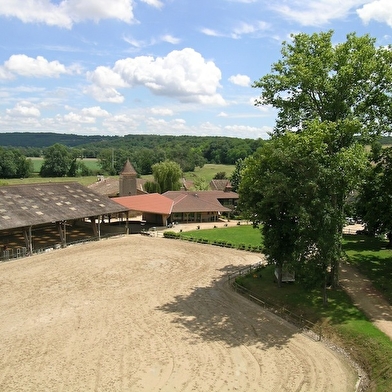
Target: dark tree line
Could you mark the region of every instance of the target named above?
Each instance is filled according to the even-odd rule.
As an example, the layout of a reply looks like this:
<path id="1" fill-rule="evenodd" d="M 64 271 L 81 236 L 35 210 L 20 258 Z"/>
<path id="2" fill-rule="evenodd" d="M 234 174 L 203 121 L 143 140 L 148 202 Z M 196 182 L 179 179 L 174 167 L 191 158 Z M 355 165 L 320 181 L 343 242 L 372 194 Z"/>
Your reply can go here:
<path id="1" fill-rule="evenodd" d="M 253 153 L 263 144 L 263 140 L 246 139 L 222 137 L 170 136 L 148 135 L 129 135 L 122 137 L 110 137 L 63 135 L 51 133 L 6 133 L 0 135 L 0 145 L 3 145 L 5 150 L 17 151 L 24 157 L 45 157 L 45 161 L 54 159 L 54 164 L 44 164 L 40 174 L 44 176 L 62 176 L 89 175 L 83 163 L 82 158 L 98 158 L 102 173 L 116 175 L 121 171 L 126 160 L 130 159 L 139 175 L 152 174 L 152 167 L 156 164 L 168 160 L 177 163 L 184 172 L 194 171 L 195 167 L 203 167 L 205 163 L 226 164 L 234 164 L 240 159 L 244 159 Z M 62 162 L 54 157 L 55 153 L 64 158 Z M 47 144 L 56 140 L 54 144 Z"/>

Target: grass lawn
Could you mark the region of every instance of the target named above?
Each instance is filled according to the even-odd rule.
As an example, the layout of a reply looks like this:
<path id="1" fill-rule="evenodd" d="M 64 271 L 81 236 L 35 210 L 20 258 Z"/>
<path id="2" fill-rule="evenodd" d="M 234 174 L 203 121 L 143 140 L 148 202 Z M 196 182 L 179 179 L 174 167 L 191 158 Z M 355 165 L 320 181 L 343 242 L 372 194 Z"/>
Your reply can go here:
<path id="1" fill-rule="evenodd" d="M 213 179 L 216 174 L 222 172 L 226 173 L 226 178 L 230 177 L 235 168 L 235 165 L 210 164 L 205 164 L 202 168 L 196 167 L 195 172 L 185 172 L 184 177 L 188 180 L 192 180 L 197 177 L 204 178 L 207 183 L 208 183 Z"/>
<path id="2" fill-rule="evenodd" d="M 94 172 L 100 171 L 100 167 L 96 158 L 85 158 L 80 161 L 88 168 Z M 40 157 L 31 157 L 27 159 L 29 159 L 32 161 L 33 165 L 33 172 L 38 174 L 44 161 L 44 158 Z"/>
<path id="3" fill-rule="evenodd" d="M 361 311 L 354 306 L 349 296 L 342 290 L 330 290 L 328 294 L 329 300 L 327 308 L 323 306 L 321 290 L 307 290 L 297 282 L 285 284 L 279 289 L 274 281 L 274 266 L 267 266 L 257 273 L 237 278 L 237 282 L 244 286 L 261 299 L 278 307 L 284 307 L 312 322 L 321 325 L 323 334 L 340 346 L 344 348 L 369 376 L 371 384 L 369 390 L 386 392 L 392 390 L 392 341 L 372 324 Z M 384 284 L 387 276 L 391 277 L 392 251 L 385 249 L 386 242 L 379 239 L 363 236 L 344 236 L 343 247 L 350 260 L 377 285 Z M 237 245 L 241 243 L 246 243 L 255 246 L 262 244 L 260 231 L 249 226 L 240 227 L 192 231 L 180 234 L 184 238 L 205 238 L 211 243 L 215 238 Z M 391 289 L 389 285 L 384 292 L 388 294 Z"/>
<path id="4" fill-rule="evenodd" d="M 262 246 L 262 239 L 261 235 L 260 230 L 251 226 L 248 225 L 238 226 L 228 228 L 218 229 L 211 229 L 192 231 L 185 232 L 180 235 L 184 238 L 202 239 L 206 239 L 210 244 L 214 241 L 219 241 L 223 242 L 230 243 L 236 247 L 240 245 L 251 246 Z"/>

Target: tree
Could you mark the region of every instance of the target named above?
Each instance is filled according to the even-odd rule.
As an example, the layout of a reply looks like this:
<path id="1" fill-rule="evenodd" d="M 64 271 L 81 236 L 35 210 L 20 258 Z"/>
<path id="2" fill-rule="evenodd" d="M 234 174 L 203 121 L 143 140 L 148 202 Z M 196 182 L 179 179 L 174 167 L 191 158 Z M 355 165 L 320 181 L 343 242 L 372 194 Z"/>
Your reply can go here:
<path id="1" fill-rule="evenodd" d="M 209 189 L 209 185 L 205 179 L 205 178 L 197 176 L 196 176 L 193 181 L 193 189 L 197 191 L 204 191 Z"/>
<path id="2" fill-rule="evenodd" d="M 348 148 L 344 148 L 331 152 L 329 140 L 341 134 L 343 128 L 333 123 L 313 121 L 299 133 L 286 132 L 266 143 L 251 157 L 246 159 L 239 189 L 240 207 L 249 213 L 256 222 L 262 222 L 265 252 L 270 262 L 276 265 L 279 272 L 278 282 L 281 281 L 283 267 L 295 270 L 304 283 L 310 286 L 322 286 L 325 303 L 327 284 L 336 281 L 341 250 L 342 223 L 344 218 L 344 212 L 337 202 L 354 188 L 367 162 L 364 148 L 358 143 L 354 143 Z M 355 132 L 356 126 L 346 126 L 345 133 L 349 134 Z"/>
<path id="3" fill-rule="evenodd" d="M 40 177 L 61 177 L 65 176 L 68 172 L 72 161 L 72 157 L 70 152 L 68 148 L 61 144 L 57 143 L 47 148 L 44 152 L 44 160 L 40 170 Z"/>
<path id="4" fill-rule="evenodd" d="M 306 121 L 313 120 L 336 122 L 355 119 L 361 125 L 357 133 L 363 137 L 372 134 L 379 135 L 384 132 L 392 132 L 391 123 L 392 107 L 391 103 L 392 81 L 392 46 L 375 48 L 375 40 L 367 35 L 359 37 L 352 33 L 347 35 L 347 40 L 336 45 L 332 43 L 332 31 L 309 35 L 303 33 L 292 36 L 292 43 L 284 42 L 281 51 L 283 59 L 272 65 L 272 72 L 255 82 L 253 86 L 262 90 L 260 98 L 256 100 L 256 105 L 271 105 L 279 110 L 274 134 L 284 133 L 287 129 L 296 130 L 302 129 Z M 351 140 L 345 141 L 343 135 L 333 142 L 342 145 L 351 144 Z"/>
<path id="5" fill-rule="evenodd" d="M 22 178 L 29 177 L 33 170 L 31 160 L 26 159 L 18 150 L 14 149 L 6 149 L 0 147 L 0 178 Z"/>
<path id="6" fill-rule="evenodd" d="M 214 179 L 218 180 L 227 179 L 226 174 L 226 172 L 219 172 L 215 174 L 213 178 Z"/>
<path id="7" fill-rule="evenodd" d="M 389 241 L 389 247 L 392 248 L 392 205 L 391 201 L 392 189 L 392 147 L 383 149 L 379 149 L 377 154 L 373 154 L 373 165 L 369 165 L 366 175 L 360 188 L 358 194 L 356 201 L 356 212 L 358 216 L 362 218 L 366 226 L 367 231 L 373 235 L 378 234 L 386 234 Z"/>
<path id="8" fill-rule="evenodd" d="M 237 160 L 235 164 L 235 167 L 230 177 L 230 182 L 232 187 L 232 191 L 237 192 L 239 185 L 241 181 L 242 175 L 242 171 L 244 167 L 244 159 L 241 159 L 241 158 Z"/>
<path id="9" fill-rule="evenodd" d="M 158 184 L 160 194 L 170 190 L 180 190 L 180 180 L 182 176 L 182 172 L 181 168 L 179 164 L 172 161 L 166 160 L 159 163 L 154 164 L 152 167 L 153 176 L 156 183 Z"/>
<path id="10" fill-rule="evenodd" d="M 98 161 L 101 168 L 104 173 L 111 175 L 115 175 L 120 173 L 124 166 L 127 159 L 129 158 L 130 154 L 127 150 L 121 149 L 108 148 L 106 149 L 102 149 L 98 155 Z"/>
<path id="11" fill-rule="evenodd" d="M 343 222 L 344 204 L 352 185 L 358 179 L 354 174 L 363 168 L 363 160 L 356 161 L 353 151 L 359 148 L 357 144 L 358 139 L 363 143 L 378 137 L 382 132 L 391 132 L 392 96 L 392 52 L 391 47 L 375 48 L 375 40 L 367 35 L 358 38 L 354 33 L 347 35 L 347 41 L 336 45 L 331 43 L 333 32 L 329 32 L 310 35 L 304 34 L 292 35 L 292 43 L 284 42 L 282 48 L 282 59 L 271 66 L 273 70 L 252 85 L 262 90 L 260 98 L 256 101 L 256 105 L 270 104 L 278 110 L 278 117 L 272 136 L 278 138 L 282 136 L 286 137 L 288 131 L 306 135 L 309 129 L 316 128 L 323 129 L 321 156 L 316 161 L 320 167 L 320 173 L 325 174 L 327 181 L 314 196 L 319 201 L 323 195 L 323 203 L 318 203 L 313 213 L 320 218 L 324 215 L 316 213 L 323 207 L 332 220 L 327 245 L 318 247 L 320 258 L 328 257 L 334 283 L 336 284 L 339 258 L 340 240 Z M 310 238 L 316 234 L 304 226 L 306 235 L 302 238 Z M 311 158 L 314 153 L 309 149 L 307 152 Z M 345 170 L 352 174 L 343 176 Z M 306 203 L 312 203 L 313 199 L 309 199 Z M 352 159 L 350 165 L 344 164 Z"/>

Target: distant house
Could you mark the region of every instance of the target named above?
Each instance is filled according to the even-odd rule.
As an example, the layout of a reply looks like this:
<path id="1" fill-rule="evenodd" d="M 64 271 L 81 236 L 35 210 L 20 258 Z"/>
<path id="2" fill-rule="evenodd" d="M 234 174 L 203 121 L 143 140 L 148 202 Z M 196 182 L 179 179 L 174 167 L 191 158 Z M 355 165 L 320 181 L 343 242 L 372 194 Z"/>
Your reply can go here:
<path id="1" fill-rule="evenodd" d="M 181 222 L 212 222 L 217 221 L 222 214 L 231 212 L 236 204 L 238 199 L 238 194 L 233 192 L 215 191 L 168 191 L 162 195 L 174 201 L 171 217 L 172 222 L 178 221 Z"/>
<path id="2" fill-rule="evenodd" d="M 210 181 L 209 186 L 211 190 L 216 191 L 221 191 L 228 192 L 232 191 L 232 187 L 230 181 L 227 179 L 214 179 Z"/>
<path id="3" fill-rule="evenodd" d="M 142 220 L 157 226 L 166 226 L 170 220 L 174 202 L 172 200 L 158 193 L 153 193 L 149 194 L 130 196 L 126 196 L 113 198 L 112 200 L 124 207 L 130 212 L 130 215 L 138 216 L 142 216 Z"/>
<path id="4" fill-rule="evenodd" d="M 157 226 L 165 226 L 170 223 L 175 222 L 212 222 L 217 221 L 222 214 L 228 214 L 233 211 L 237 204 L 238 198 L 238 194 L 231 191 L 231 185 L 229 180 L 213 180 L 209 183 L 212 190 L 208 191 L 192 191 L 186 190 L 185 182 L 183 179 L 183 190 L 177 191 L 168 191 L 161 195 L 156 193 L 148 194 L 143 191 L 142 183 L 138 182 L 136 171 L 128 160 L 125 165 L 123 170 L 120 174 L 118 182 L 113 182 L 105 183 L 105 180 L 99 182 L 90 187 L 96 191 L 100 189 L 104 192 L 110 190 L 110 195 L 114 201 L 127 208 L 129 212 L 129 216 L 142 216 L 142 220 Z M 117 192 L 115 189 L 115 184 L 117 185 Z"/>
<path id="5" fill-rule="evenodd" d="M 160 226 L 165 226 L 173 222 L 182 222 L 186 223 L 195 222 L 213 222 L 218 221 L 222 214 L 230 213 L 236 205 L 239 196 L 235 192 L 212 191 L 201 191 L 197 192 L 185 191 L 168 191 L 161 195 L 157 193 L 133 196 L 115 197 L 113 200 L 129 210 L 131 215 L 138 214 L 142 216 L 142 220 Z"/>

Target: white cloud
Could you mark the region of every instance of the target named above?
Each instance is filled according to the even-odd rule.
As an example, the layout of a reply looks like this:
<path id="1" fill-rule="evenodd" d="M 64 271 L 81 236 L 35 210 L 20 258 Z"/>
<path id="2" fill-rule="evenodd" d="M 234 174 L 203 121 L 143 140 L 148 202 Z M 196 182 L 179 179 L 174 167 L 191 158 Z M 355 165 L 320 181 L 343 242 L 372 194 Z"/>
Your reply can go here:
<path id="1" fill-rule="evenodd" d="M 180 43 L 181 40 L 178 38 L 171 36 L 173 35 L 167 34 L 160 37 L 160 39 L 161 41 L 173 44 L 177 44 Z"/>
<path id="2" fill-rule="evenodd" d="M 100 102 L 121 103 L 124 102 L 124 96 L 118 92 L 115 88 L 109 87 L 103 87 L 95 85 L 90 85 L 83 90 L 84 93 L 91 96 L 96 100 Z"/>
<path id="3" fill-rule="evenodd" d="M 251 81 L 249 76 L 240 74 L 239 74 L 231 76 L 228 80 L 233 84 L 245 87 L 247 87 L 249 86 Z"/>
<path id="4" fill-rule="evenodd" d="M 72 112 L 69 113 L 63 116 L 64 121 L 74 123 L 84 124 L 88 124 L 95 123 L 96 121 L 95 117 L 89 116 L 84 115 Z"/>
<path id="5" fill-rule="evenodd" d="M 228 117 L 228 114 L 225 112 L 220 112 L 218 115 L 218 117 Z"/>
<path id="6" fill-rule="evenodd" d="M 367 4 L 366 4 L 361 8 L 357 10 L 357 13 L 362 20 L 366 23 L 369 23 L 372 19 L 378 22 L 385 23 L 392 27 L 392 3 L 388 0 L 374 0 L 376 1 L 371 1 Z"/>
<path id="7" fill-rule="evenodd" d="M 352 9 L 354 9 L 368 2 L 364 0 L 347 0 L 343 1 L 339 0 L 294 0 L 289 2 L 290 5 L 287 5 L 282 2 L 277 3 L 273 2 L 270 3 L 270 7 L 287 19 L 295 21 L 305 26 L 322 26 L 327 24 L 336 19 L 342 19 L 346 17 Z"/>
<path id="8" fill-rule="evenodd" d="M 6 109 L 6 114 L 12 117 L 22 117 L 31 118 L 29 117 L 37 118 L 41 116 L 40 110 L 29 102 L 24 101 L 19 103 L 18 103 L 11 109 Z"/>
<path id="9" fill-rule="evenodd" d="M 253 24 L 242 22 L 236 27 L 234 29 L 232 33 L 232 37 L 234 38 L 238 38 L 242 36 L 243 35 L 249 34 L 253 34 L 258 32 L 267 30 L 271 27 L 268 23 L 261 21 L 259 21 Z"/>
<path id="10" fill-rule="evenodd" d="M 141 2 L 145 3 L 151 6 L 158 8 L 162 8 L 163 6 L 163 5 L 162 1 L 158 0 L 141 0 Z"/>
<path id="11" fill-rule="evenodd" d="M 222 37 L 238 39 L 245 35 L 251 35 L 256 36 L 260 32 L 264 32 L 270 28 L 270 24 L 262 21 L 258 21 L 254 23 L 250 23 L 242 22 L 238 23 L 236 27 L 233 28 L 231 32 L 220 32 L 216 30 L 209 28 L 200 28 L 200 32 L 208 36 L 218 37 Z"/>
<path id="12" fill-rule="evenodd" d="M 273 127 L 265 126 L 261 127 L 261 128 L 249 126 L 241 125 L 234 125 L 230 126 L 224 126 L 225 134 L 235 137 L 257 139 L 255 138 L 269 139 L 269 134 L 273 131 Z"/>
<path id="13" fill-rule="evenodd" d="M 84 108 L 81 110 L 81 114 L 85 116 L 98 117 L 107 117 L 110 115 L 109 112 L 103 109 L 99 106 L 95 106 L 95 107 Z"/>
<path id="14" fill-rule="evenodd" d="M 50 62 L 40 55 L 35 58 L 29 57 L 23 54 L 19 54 L 17 55 L 12 55 L 4 64 L 4 66 L 0 67 L 0 79 L 2 74 L 10 77 L 16 74 L 17 75 L 28 77 L 54 77 L 58 77 L 62 74 L 72 73 L 72 70 L 67 68 L 57 60 Z"/>
<path id="15" fill-rule="evenodd" d="M 149 40 L 138 40 L 130 36 L 123 36 L 123 40 L 132 46 L 136 49 L 140 49 L 159 44 L 163 42 L 169 43 L 175 45 L 179 44 L 182 40 L 169 34 L 165 34 L 157 38 L 152 38 Z"/>
<path id="16" fill-rule="evenodd" d="M 111 87 L 116 88 L 123 87 L 127 87 L 128 85 L 121 76 L 121 75 L 109 67 L 99 66 L 92 72 L 87 72 L 87 79 L 95 85 L 101 87 Z"/>
<path id="17" fill-rule="evenodd" d="M 202 28 L 200 31 L 204 34 L 208 36 L 213 36 L 218 37 L 223 36 L 223 35 L 215 30 L 208 28 Z"/>
<path id="18" fill-rule="evenodd" d="M 151 112 L 153 115 L 166 116 L 173 116 L 174 114 L 173 110 L 166 108 L 151 108 Z"/>
<path id="19" fill-rule="evenodd" d="M 207 104 L 216 104 L 221 105 L 225 104 L 224 100 L 217 90 L 220 86 L 221 70 L 211 61 L 206 61 L 201 54 L 190 48 L 186 48 L 180 51 L 172 51 L 165 57 L 143 56 L 118 60 L 113 68 L 99 67 L 94 71 L 88 74 L 88 80 L 94 84 L 86 90 L 96 99 L 100 101 L 110 98 L 110 102 L 114 102 L 113 98 L 118 99 L 121 95 L 116 89 L 127 87 L 144 86 L 156 95 L 169 96 L 177 99 L 181 102 L 195 102 Z"/>
<path id="20" fill-rule="evenodd" d="M 133 9 L 133 0 L 64 0 L 55 3 L 49 0 L 2 0 L 0 3 L 0 15 L 17 18 L 26 23 L 44 23 L 48 25 L 61 27 L 70 29 L 75 22 L 79 22 L 87 20 L 93 20 L 97 22 L 103 19 L 117 19 L 130 24 L 134 20 Z"/>

